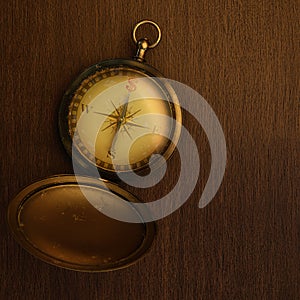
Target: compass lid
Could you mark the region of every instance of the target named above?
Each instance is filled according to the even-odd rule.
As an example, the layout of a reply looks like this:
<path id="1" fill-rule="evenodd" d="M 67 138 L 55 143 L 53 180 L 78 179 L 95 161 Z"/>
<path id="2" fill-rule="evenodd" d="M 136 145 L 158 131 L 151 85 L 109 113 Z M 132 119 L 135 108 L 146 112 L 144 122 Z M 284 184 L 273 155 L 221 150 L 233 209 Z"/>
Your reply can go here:
<path id="1" fill-rule="evenodd" d="M 101 212 L 101 207 L 113 205 L 117 209 L 135 217 L 141 218 L 140 214 L 130 203 L 135 202 L 140 202 L 136 197 L 114 184 L 107 181 L 89 177 L 69 175 L 57 175 L 34 183 L 23 189 L 10 203 L 8 211 L 8 222 L 15 238 L 26 250 L 38 258 L 46 262 L 60 267 L 79 271 L 98 272 L 122 268 L 131 264 L 144 255 L 153 242 L 156 230 L 154 222 L 146 223 L 141 219 L 141 223 L 126 223 L 108 217 Z M 89 193 L 93 198 L 93 205 L 89 202 L 83 192 Z M 122 199 L 127 201 L 118 201 Z"/>

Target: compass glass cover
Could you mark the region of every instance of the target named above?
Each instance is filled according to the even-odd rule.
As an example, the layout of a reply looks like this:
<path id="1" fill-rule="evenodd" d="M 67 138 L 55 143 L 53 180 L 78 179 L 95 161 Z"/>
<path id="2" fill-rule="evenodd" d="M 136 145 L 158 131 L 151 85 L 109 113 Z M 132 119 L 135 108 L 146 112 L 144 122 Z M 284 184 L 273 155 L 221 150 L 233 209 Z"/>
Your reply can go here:
<path id="1" fill-rule="evenodd" d="M 153 154 L 162 154 L 166 160 L 171 154 L 178 139 L 178 128 L 174 119 L 180 122 L 181 118 L 178 107 L 173 103 L 167 89 L 155 78 L 137 69 L 126 66 L 111 66 L 94 72 L 81 81 L 76 87 L 70 100 L 67 119 L 69 134 L 73 144 L 82 157 L 98 167 L 108 171 L 124 171 L 141 169 L 148 164 Z"/>

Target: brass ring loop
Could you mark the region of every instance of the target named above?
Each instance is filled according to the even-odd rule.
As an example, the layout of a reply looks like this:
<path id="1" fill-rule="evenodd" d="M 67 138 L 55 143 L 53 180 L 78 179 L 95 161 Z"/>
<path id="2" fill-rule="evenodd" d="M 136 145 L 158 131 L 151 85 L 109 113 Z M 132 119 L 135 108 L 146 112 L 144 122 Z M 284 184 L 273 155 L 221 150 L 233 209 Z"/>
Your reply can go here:
<path id="1" fill-rule="evenodd" d="M 157 23 L 154 22 L 149 20 L 143 20 L 136 24 L 133 30 L 133 39 L 136 44 L 138 43 L 136 36 L 136 31 L 138 28 L 139 27 L 144 24 L 149 24 L 153 26 L 157 29 L 158 35 L 156 42 L 148 46 L 148 48 L 152 49 L 152 48 L 156 47 L 159 43 L 161 39 L 161 31 Z"/>

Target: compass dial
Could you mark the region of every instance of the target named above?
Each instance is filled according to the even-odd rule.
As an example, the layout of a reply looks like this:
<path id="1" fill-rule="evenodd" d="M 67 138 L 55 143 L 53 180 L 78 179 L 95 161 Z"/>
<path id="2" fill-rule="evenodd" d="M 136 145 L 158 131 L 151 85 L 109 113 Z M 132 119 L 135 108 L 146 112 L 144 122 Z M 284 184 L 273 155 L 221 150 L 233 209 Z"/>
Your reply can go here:
<path id="1" fill-rule="evenodd" d="M 148 166 L 152 154 L 160 154 L 166 159 L 171 155 L 177 142 L 179 129 L 174 119 L 181 121 L 180 108 L 174 103 L 173 98 L 164 84 L 156 77 L 150 76 L 145 72 L 129 66 L 114 66 L 96 70 L 87 76 L 78 84 L 72 95 L 68 108 L 68 133 L 79 155 L 89 162 L 104 170 L 113 172 L 120 171 L 138 170 Z"/>

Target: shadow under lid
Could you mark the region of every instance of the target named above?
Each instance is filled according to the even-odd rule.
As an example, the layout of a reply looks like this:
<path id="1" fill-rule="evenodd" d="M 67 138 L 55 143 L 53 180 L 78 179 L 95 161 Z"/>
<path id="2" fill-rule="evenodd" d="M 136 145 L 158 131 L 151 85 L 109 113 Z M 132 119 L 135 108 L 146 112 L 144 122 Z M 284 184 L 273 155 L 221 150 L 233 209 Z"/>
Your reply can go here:
<path id="1" fill-rule="evenodd" d="M 8 213 L 8 221 L 15 238 L 27 251 L 46 262 L 61 267 L 81 271 L 99 272 L 122 268 L 132 264 L 144 254 L 152 244 L 155 234 L 155 222 L 144 223 L 140 214 L 131 204 L 131 202 L 141 202 L 131 194 L 112 183 L 89 177 L 77 177 L 70 175 L 59 175 L 32 184 L 21 191 L 10 203 Z M 141 223 L 129 223 L 115 220 L 100 212 L 103 205 L 111 206 L 134 218 L 140 218 Z M 93 197 L 93 205 L 85 198 L 87 194 Z M 119 199 L 128 200 L 125 202 Z"/>

